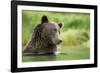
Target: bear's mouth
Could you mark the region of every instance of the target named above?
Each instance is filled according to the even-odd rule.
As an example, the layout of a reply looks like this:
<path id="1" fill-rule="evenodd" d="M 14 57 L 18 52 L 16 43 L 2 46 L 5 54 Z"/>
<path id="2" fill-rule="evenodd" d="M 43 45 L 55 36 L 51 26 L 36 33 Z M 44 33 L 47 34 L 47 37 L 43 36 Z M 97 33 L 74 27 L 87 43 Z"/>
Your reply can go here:
<path id="1" fill-rule="evenodd" d="M 57 45 L 61 44 L 62 40 L 60 40 L 53 42 L 55 45 Z"/>

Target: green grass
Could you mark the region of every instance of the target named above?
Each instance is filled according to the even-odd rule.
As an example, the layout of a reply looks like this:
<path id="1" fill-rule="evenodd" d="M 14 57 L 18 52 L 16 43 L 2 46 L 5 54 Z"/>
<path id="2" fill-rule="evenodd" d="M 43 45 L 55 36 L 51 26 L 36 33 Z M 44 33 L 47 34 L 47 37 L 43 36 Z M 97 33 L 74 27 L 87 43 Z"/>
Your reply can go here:
<path id="1" fill-rule="evenodd" d="M 50 21 L 55 21 L 53 22 L 60 23 L 60 22 L 64 23 L 64 27 L 61 30 L 61 37 L 63 42 L 60 45 L 59 51 L 62 53 L 56 56 L 23 56 L 23 62 L 40 61 L 44 61 L 61 60 L 74 60 L 85 59 L 89 59 L 90 57 L 90 14 L 86 13 L 78 13 L 62 12 L 52 12 L 32 11 L 23 10 L 22 13 L 22 27 L 23 25 L 22 30 L 22 43 L 23 49 L 27 43 L 30 39 L 34 28 L 39 24 L 40 24 L 41 20 L 41 18 L 43 15 L 47 15 Z"/>

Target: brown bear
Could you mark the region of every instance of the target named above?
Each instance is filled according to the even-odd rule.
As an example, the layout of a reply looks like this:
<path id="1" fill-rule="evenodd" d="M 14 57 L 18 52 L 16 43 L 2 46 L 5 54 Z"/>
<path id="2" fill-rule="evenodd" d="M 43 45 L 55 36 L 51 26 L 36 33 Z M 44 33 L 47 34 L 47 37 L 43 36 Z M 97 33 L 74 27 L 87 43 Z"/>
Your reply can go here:
<path id="1" fill-rule="evenodd" d="M 22 52 L 26 55 L 34 55 L 32 54 L 37 55 L 52 54 L 56 54 L 55 53 L 57 50 L 57 45 L 59 45 L 62 41 L 60 37 L 60 30 L 62 27 L 62 23 L 56 24 L 58 23 L 51 22 L 49 21 L 47 16 L 44 15 L 43 17 L 42 15 L 41 22 L 39 25 L 38 24 L 34 30 L 33 35 L 32 33 L 32 37 L 28 44 L 26 46 L 24 51 Z"/>

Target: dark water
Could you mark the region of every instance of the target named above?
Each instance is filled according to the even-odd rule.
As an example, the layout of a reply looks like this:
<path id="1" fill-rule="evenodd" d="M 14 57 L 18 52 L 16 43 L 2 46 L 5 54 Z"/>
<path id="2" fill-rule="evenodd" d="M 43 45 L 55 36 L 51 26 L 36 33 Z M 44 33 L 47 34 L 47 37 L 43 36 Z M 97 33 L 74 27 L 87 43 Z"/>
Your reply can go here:
<path id="1" fill-rule="evenodd" d="M 54 61 L 61 58 L 60 57 L 60 56 L 67 55 L 67 53 L 61 53 L 57 55 L 36 55 L 24 56 L 23 59 L 25 61 Z"/>
<path id="2" fill-rule="evenodd" d="M 77 48 L 73 49 L 64 49 L 64 51 L 60 51 L 62 52 L 56 55 L 33 55 L 27 56 L 23 56 L 22 61 L 25 62 L 29 62 L 42 61 L 52 61 L 65 60 L 76 60 L 85 59 L 89 59 L 90 57 L 90 49 L 88 48 Z"/>

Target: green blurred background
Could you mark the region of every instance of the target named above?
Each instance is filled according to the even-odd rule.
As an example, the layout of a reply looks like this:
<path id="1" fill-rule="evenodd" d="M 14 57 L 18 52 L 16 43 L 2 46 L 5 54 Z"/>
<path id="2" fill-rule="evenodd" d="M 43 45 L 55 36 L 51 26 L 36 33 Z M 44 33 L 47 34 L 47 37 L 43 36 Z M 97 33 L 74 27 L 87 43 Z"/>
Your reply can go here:
<path id="1" fill-rule="evenodd" d="M 72 12 L 74 13 L 68 12 L 51 12 L 35 11 L 23 10 L 22 13 L 22 44 L 23 48 L 24 48 L 30 39 L 34 28 L 39 24 L 40 24 L 41 20 L 40 22 L 42 16 L 45 15 L 47 15 L 50 21 L 53 21 L 57 23 L 62 22 L 64 23 L 64 27 L 61 30 L 61 37 L 63 42 L 58 46 L 58 51 L 62 53 L 55 56 L 49 55 L 51 56 L 23 56 L 23 60 L 21 61 L 25 62 L 40 61 L 47 61 L 64 60 L 74 60 L 85 59 L 89 59 L 90 57 L 90 14 L 86 13 L 76 13 Z"/>

